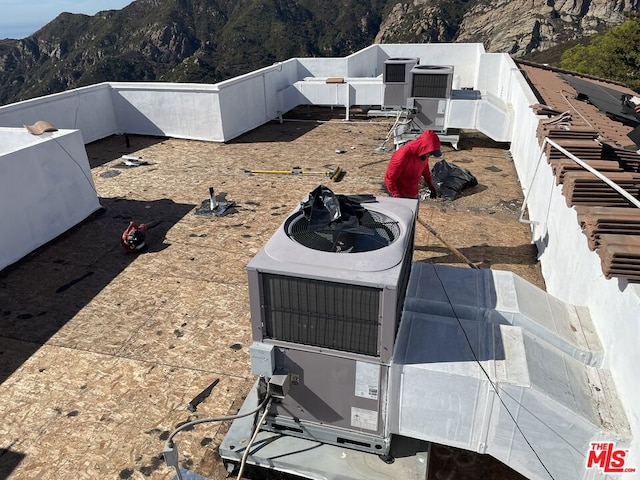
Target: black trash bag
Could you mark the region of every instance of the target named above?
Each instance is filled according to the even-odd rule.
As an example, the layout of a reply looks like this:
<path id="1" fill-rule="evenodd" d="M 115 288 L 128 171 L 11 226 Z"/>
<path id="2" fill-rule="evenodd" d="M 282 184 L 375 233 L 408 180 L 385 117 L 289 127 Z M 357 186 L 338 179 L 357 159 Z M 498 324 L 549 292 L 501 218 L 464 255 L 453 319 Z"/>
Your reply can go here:
<path id="1" fill-rule="evenodd" d="M 386 226 L 375 219 L 369 211 L 363 207 L 362 203 L 378 202 L 374 195 L 336 195 L 327 187 L 320 185 L 310 193 L 307 199 L 301 203 L 302 210 L 306 220 L 308 230 L 318 234 L 317 238 L 304 236 L 303 244 L 318 250 L 334 252 L 366 252 L 387 246 L 393 237 L 391 233 L 385 236 Z"/>
<path id="2" fill-rule="evenodd" d="M 310 192 L 308 199 L 302 203 L 302 207 L 305 217 L 308 221 L 310 230 L 314 230 L 321 229 L 332 222 L 341 218 L 342 214 L 338 197 L 328 188 L 323 185 L 320 185 Z"/>
<path id="3" fill-rule="evenodd" d="M 309 193 L 309 198 L 302 203 L 302 209 L 305 217 L 309 223 L 309 229 L 312 231 L 317 231 L 325 229 L 330 226 L 339 230 L 363 233 L 368 231 L 360 227 L 360 221 L 367 210 L 360 203 L 373 202 L 377 200 L 371 195 L 337 195 L 330 189 L 324 185 L 320 185 Z"/>
<path id="4" fill-rule="evenodd" d="M 454 200 L 463 190 L 477 185 L 478 183 L 474 175 L 468 170 L 462 167 L 450 163 L 445 160 L 441 160 L 434 165 L 431 172 L 434 182 L 439 189 L 442 196 L 450 200 Z"/>

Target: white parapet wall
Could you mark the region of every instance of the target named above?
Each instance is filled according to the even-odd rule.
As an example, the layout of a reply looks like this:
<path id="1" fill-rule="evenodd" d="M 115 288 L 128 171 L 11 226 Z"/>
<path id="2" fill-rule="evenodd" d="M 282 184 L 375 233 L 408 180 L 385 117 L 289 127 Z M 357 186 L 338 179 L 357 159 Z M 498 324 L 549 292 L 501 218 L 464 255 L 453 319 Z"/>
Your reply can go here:
<path id="1" fill-rule="evenodd" d="M 24 101 L 0 107 L 0 126 L 7 127 L 21 127 L 25 125 L 31 125 L 40 120 L 46 121 L 60 129 L 76 129 L 81 131 L 84 142 L 88 143 L 119 132 L 118 126 L 112 102 L 112 86 L 108 83 L 99 84 Z"/>
<path id="2" fill-rule="evenodd" d="M 60 235 L 101 208 L 93 181 L 83 140 L 79 130 L 61 130 L 36 136 L 31 134 L 24 128 L 0 128 L 0 144 L 4 147 L 0 151 L 0 217 L 3 226 L 0 230 L 0 270 L 16 262 L 29 253 Z"/>
<path id="3" fill-rule="evenodd" d="M 461 44 L 440 43 L 436 44 L 384 44 L 376 45 L 380 56 L 377 74 L 381 74 L 384 61 L 389 58 L 419 58 L 421 65 L 450 65 L 454 67 L 454 77 L 453 82 L 456 88 L 476 88 L 479 80 L 479 69 L 482 65 L 485 53 L 482 44 Z M 490 91 L 494 88 L 487 82 L 486 88 Z"/>
<path id="4" fill-rule="evenodd" d="M 295 58 L 214 84 L 194 84 L 147 82 L 107 82 L 0 107 L 0 126 L 16 127 L 45 120 L 59 128 L 81 130 L 85 144 L 111 135 L 128 133 L 221 142 L 228 141 L 280 116 L 300 104 L 348 107 L 355 105 L 377 105 L 381 103 L 383 91 L 382 76 L 385 60 L 395 57 L 418 57 L 421 64 L 450 65 L 454 66 L 454 85 L 458 88 L 481 90 L 484 97 L 479 108 L 470 109 L 465 105 L 461 113 L 473 112 L 475 118 L 462 120 L 461 124 L 474 126 L 485 118 L 489 133 L 504 137 L 510 130 L 507 96 L 509 83 L 501 79 L 507 63 L 503 55 L 485 53 L 481 44 L 396 44 L 392 45 L 373 45 L 344 58 Z M 328 85 L 321 81 L 333 77 L 343 78 L 345 83 Z"/>
<path id="5" fill-rule="evenodd" d="M 139 83 L 112 83 L 112 101 L 119 133 L 126 133 L 201 140 L 222 140 L 222 126 L 218 93 L 218 89 L 215 85 L 199 84 L 153 83 Z"/>

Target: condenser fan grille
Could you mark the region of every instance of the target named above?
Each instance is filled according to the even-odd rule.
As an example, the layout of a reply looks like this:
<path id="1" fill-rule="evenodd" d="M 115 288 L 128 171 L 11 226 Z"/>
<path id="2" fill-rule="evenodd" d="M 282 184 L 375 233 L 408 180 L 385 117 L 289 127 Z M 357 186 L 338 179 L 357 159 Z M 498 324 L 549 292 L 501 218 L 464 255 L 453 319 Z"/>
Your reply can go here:
<path id="1" fill-rule="evenodd" d="M 400 228 L 397 222 L 386 215 L 376 211 L 366 210 L 361 219 L 357 220 L 354 216 L 349 222 L 336 221 L 329 224 L 320 229 L 311 229 L 309 220 L 301 214 L 293 219 L 288 225 L 287 233 L 290 238 L 298 243 L 311 249 L 328 252 L 347 253 L 353 253 L 373 251 L 387 246 L 394 242 L 400 234 Z"/>

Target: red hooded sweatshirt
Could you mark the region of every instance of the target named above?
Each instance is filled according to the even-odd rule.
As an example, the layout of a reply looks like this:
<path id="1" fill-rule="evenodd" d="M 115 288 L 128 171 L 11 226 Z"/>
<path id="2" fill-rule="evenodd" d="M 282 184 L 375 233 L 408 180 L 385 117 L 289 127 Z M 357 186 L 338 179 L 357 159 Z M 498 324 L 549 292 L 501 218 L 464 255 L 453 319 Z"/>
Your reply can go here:
<path id="1" fill-rule="evenodd" d="M 429 186 L 433 186 L 428 157 L 423 160 L 419 156 L 434 154 L 439 157 L 441 144 L 437 135 L 432 130 L 427 130 L 418 137 L 402 146 L 392 155 L 385 174 L 385 183 L 390 194 L 394 197 L 417 198 L 419 193 L 419 181 L 422 176 Z"/>

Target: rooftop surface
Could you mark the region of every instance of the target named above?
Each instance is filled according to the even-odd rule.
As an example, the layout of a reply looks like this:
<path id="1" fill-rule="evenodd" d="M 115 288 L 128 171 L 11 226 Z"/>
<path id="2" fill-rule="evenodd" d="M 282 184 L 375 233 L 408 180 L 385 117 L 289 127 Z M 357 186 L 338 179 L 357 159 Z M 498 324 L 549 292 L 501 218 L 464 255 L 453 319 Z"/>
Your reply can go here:
<path id="1" fill-rule="evenodd" d="M 153 137 L 114 135 L 86 146 L 94 180 L 103 210 L 20 262 L 0 272 L 0 418 L 0 478 L 170 479 L 175 474 L 162 460 L 163 443 L 172 430 L 185 421 L 236 413 L 253 382 L 248 352 L 251 341 L 246 265 L 305 196 L 321 182 L 336 193 L 384 195 L 381 182 L 393 145 L 385 141 L 394 119 L 372 118 L 352 110 L 349 123 L 344 121 L 344 109 L 312 109 L 293 112 L 286 121 L 266 124 L 226 144 Z M 463 132 L 457 150 L 444 143 L 443 159 L 468 169 L 479 182 L 456 200 L 427 200 L 420 203 L 420 219 L 432 229 L 416 226 L 414 261 L 466 266 L 451 247 L 476 266 L 512 271 L 544 289 L 529 226 L 518 222 L 523 198 L 507 145 L 496 143 L 475 132 Z M 204 424 L 176 436 L 182 466 L 209 479 L 226 478 L 216 450 L 227 428 L 226 424 Z M 435 446 L 430 466 L 431 479 L 523 478 L 490 457 Z M 152 225 L 147 235 L 148 248 L 137 254 L 125 254 L 119 238 L 130 221 Z M 194 214 L 209 197 L 209 186 L 214 188 L 219 200 L 235 201 L 236 207 L 220 218 Z M 318 175 L 249 174 L 245 169 L 289 170 L 295 166 Z M 219 382 L 192 414 L 186 406 L 217 378 Z M 137 155 L 149 164 L 135 167 L 123 166 L 122 155 Z M 340 182 L 332 182 L 324 173 L 340 167 L 347 173 Z"/>

